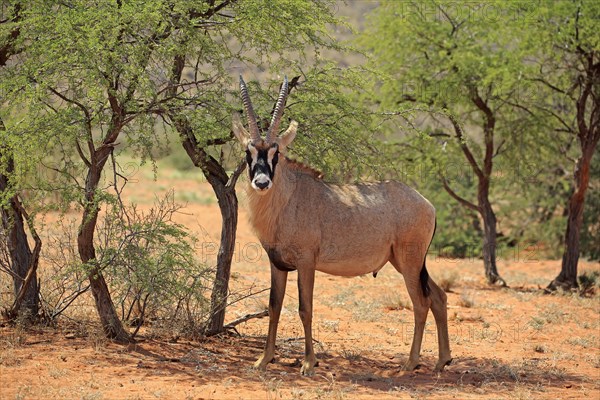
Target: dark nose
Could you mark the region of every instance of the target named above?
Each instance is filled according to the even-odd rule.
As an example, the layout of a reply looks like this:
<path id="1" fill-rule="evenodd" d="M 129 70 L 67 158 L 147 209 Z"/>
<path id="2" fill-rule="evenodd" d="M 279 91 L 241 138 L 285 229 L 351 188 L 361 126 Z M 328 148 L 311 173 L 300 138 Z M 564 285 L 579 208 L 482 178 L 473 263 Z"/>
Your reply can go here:
<path id="1" fill-rule="evenodd" d="M 266 189 L 268 187 L 269 183 L 268 181 L 266 182 L 257 182 L 255 183 L 257 187 L 261 189 L 262 190 Z"/>

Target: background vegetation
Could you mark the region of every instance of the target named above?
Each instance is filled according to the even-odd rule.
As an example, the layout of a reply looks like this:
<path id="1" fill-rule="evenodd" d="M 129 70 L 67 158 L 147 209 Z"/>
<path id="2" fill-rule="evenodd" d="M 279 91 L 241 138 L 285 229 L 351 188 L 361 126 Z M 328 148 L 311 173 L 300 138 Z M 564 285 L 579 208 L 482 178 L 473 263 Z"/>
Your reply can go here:
<path id="1" fill-rule="evenodd" d="M 493 1 L 460 5 L 455 2 L 352 2 L 283 0 L 195 1 L 9 1 L 2 1 L 0 24 L 1 95 L 0 160 L 2 217 L 0 267 L 13 282 L 13 297 L 5 303 L 9 320 L 22 313 L 54 320 L 79 296 L 91 290 L 105 335 L 127 342 L 150 317 L 156 326 L 177 322 L 184 334 L 206 334 L 222 332 L 237 219 L 236 179 L 243 171 L 230 132 L 231 114 L 241 108 L 236 86 L 239 73 L 246 76 L 258 114 L 267 121 L 283 74 L 295 79 L 284 118 L 299 120 L 302 129 L 291 155 L 325 172 L 327 179 L 340 183 L 383 178 L 401 179 L 419 189 L 438 209 L 438 230 L 432 249 L 434 255 L 483 259 L 488 282 L 506 284 L 495 264 L 496 258 L 514 259 L 534 251 L 537 257 L 557 257 L 569 250 L 563 246 L 574 197 L 586 200 L 572 228 L 582 235 L 575 254 L 600 259 L 600 170 L 598 163 L 600 74 L 599 7 L 592 2 L 507 3 Z M 217 262 L 205 266 L 195 253 L 194 238 L 170 218 L 178 207 L 172 198 L 160 200 L 148 214 L 122 202 L 131 166 L 145 162 L 154 165 L 163 156 L 182 172 L 196 167 L 212 186 L 224 219 Z M 42 225 L 47 212 L 78 217 L 59 229 Z M 43 268 L 55 268 L 53 280 L 37 286 L 36 270 L 40 256 Z M 578 285 L 571 272 L 557 281 L 567 289 Z M 583 189 L 580 171 L 589 171 Z M 32 249 L 26 237 L 39 238 Z"/>

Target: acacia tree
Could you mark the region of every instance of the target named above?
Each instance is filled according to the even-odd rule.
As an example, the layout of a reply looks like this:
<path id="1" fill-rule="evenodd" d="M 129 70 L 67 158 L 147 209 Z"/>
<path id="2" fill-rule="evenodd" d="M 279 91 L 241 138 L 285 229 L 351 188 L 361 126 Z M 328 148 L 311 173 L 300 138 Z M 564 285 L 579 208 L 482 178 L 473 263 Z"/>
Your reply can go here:
<path id="1" fill-rule="evenodd" d="M 22 314 L 27 315 L 31 318 L 38 314 L 39 300 L 39 286 L 37 280 L 37 269 L 42 243 L 34 227 L 33 220 L 25 209 L 16 184 L 15 160 L 6 127 L 0 114 L 0 212 L 3 236 L 8 253 L 7 265 L 3 266 L 12 274 L 15 299 L 11 308 L 6 311 L 6 315 L 10 320 Z M 0 23 L 0 69 L 4 70 L 9 62 L 15 62 L 13 57 L 23 50 L 18 42 L 20 32 L 19 25 L 21 6 L 18 2 L 13 4 L 3 5 L 1 10 L 4 17 Z M 25 228 L 27 224 L 35 243 L 34 248 L 30 246 Z"/>
<path id="2" fill-rule="evenodd" d="M 490 284 L 506 284 L 497 271 L 496 258 L 497 236 L 497 220 L 493 202 L 494 171 L 507 155 L 515 136 L 525 133 L 523 121 L 527 114 L 508 104 L 509 100 L 523 94 L 526 84 L 518 72 L 522 67 L 519 58 L 511 52 L 511 36 L 507 30 L 508 22 L 514 15 L 504 12 L 490 13 L 484 4 L 470 3 L 464 7 L 457 7 L 456 3 L 447 1 L 397 2 L 382 2 L 371 18 L 363 43 L 372 50 L 376 61 L 390 77 L 382 86 L 381 95 L 385 107 L 397 107 L 408 103 L 412 107 L 420 104 L 427 116 L 421 126 L 437 144 L 443 146 L 443 150 L 429 146 L 424 150 L 424 154 L 435 154 L 433 162 L 438 164 L 442 159 L 460 166 L 459 156 L 467 164 L 473 175 L 476 188 L 475 193 L 469 194 L 469 188 L 460 192 L 456 186 L 459 182 L 450 180 L 444 165 L 430 166 L 438 169 L 442 184 L 447 193 L 462 206 L 478 214 L 483 224 L 483 258 L 486 278 Z"/>
<path id="3" fill-rule="evenodd" d="M 21 34 L 29 44 L 23 57 L 23 63 L 15 69 L 14 106 L 27 108 L 27 119 L 18 126 L 24 143 L 41 145 L 57 157 L 45 159 L 46 168 L 57 172 L 62 182 L 55 182 L 51 189 L 62 188 L 63 196 L 67 201 L 76 200 L 81 207 L 82 215 L 77 237 L 77 246 L 80 258 L 87 275 L 103 329 L 107 336 L 121 342 L 128 342 L 130 338 L 116 313 L 103 272 L 96 258 L 94 236 L 101 204 L 108 199 L 106 190 L 102 186 L 104 168 L 114 153 L 119 138 L 126 134 L 135 149 L 147 150 L 152 146 L 153 130 L 145 117 L 154 86 L 147 72 L 155 56 L 169 46 L 168 40 L 172 32 L 172 14 L 162 13 L 170 8 L 161 2 L 138 4 L 123 4 L 119 2 L 92 7 L 89 2 L 75 0 L 68 2 L 29 2 L 20 26 Z"/>
<path id="4" fill-rule="evenodd" d="M 551 2 L 531 12 L 531 23 L 524 27 L 522 45 L 531 66 L 528 78 L 538 86 L 539 95 L 534 103 L 520 103 L 519 105 L 547 120 L 548 126 L 560 135 L 558 139 L 562 153 L 571 159 L 574 166 L 570 193 L 566 207 L 567 219 L 561 270 L 557 277 L 549 284 L 548 289 L 554 290 L 558 288 L 569 289 L 577 287 L 577 267 L 580 254 L 580 238 L 584 216 L 584 206 L 590 180 L 591 162 L 600 140 L 600 42 L 597 35 L 600 30 L 600 5 L 596 2 Z"/>
<path id="5" fill-rule="evenodd" d="M 286 59 L 280 56 L 304 47 L 314 49 L 317 56 L 319 47 L 339 48 L 326 34 L 326 23 L 334 22 L 332 1 L 307 2 L 233 1 L 182 1 L 120 2 L 97 4 L 84 0 L 73 0 L 65 2 L 33 1 L 21 27 L 32 44 L 25 55 L 25 64 L 16 71 L 14 105 L 28 110 L 27 118 L 19 127 L 29 144 L 42 144 L 45 152 L 59 155 L 46 159 L 45 166 L 59 173 L 60 182 L 54 182 L 52 188 L 62 187 L 64 199 L 78 201 L 83 212 L 77 240 L 80 257 L 88 275 L 102 324 L 107 335 L 121 341 L 130 340 L 114 310 L 102 268 L 96 260 L 94 234 L 101 205 L 109 200 L 103 173 L 108 160 L 115 158 L 118 144 L 151 157 L 151 148 L 160 145 L 155 129 L 157 118 L 180 134 L 184 148 L 215 189 L 224 218 L 212 306 L 214 313 L 207 325 L 207 333 L 222 331 L 237 218 L 237 201 L 233 185 L 242 168 L 229 175 L 219 148 L 230 140 L 231 111 L 240 108 L 237 92 L 230 84 L 232 62 L 260 65 L 265 61 L 276 63 L 275 67 L 301 71 L 306 81 L 304 103 L 292 105 L 298 113 L 319 108 L 322 112 L 320 121 L 325 125 L 314 133 L 326 132 L 324 140 L 334 137 L 338 128 L 349 124 L 332 122 L 351 114 L 356 107 L 336 94 L 340 84 L 334 82 L 346 75 L 315 61 L 314 67 L 298 66 L 295 58 Z M 332 170 L 337 159 L 339 169 L 355 156 L 348 150 L 320 158 Z M 265 95 L 258 105 L 270 103 L 271 99 Z M 359 84 L 358 73 L 347 84 Z M 300 60 L 309 58 L 302 50 Z M 336 114 L 324 111 L 342 110 Z"/>

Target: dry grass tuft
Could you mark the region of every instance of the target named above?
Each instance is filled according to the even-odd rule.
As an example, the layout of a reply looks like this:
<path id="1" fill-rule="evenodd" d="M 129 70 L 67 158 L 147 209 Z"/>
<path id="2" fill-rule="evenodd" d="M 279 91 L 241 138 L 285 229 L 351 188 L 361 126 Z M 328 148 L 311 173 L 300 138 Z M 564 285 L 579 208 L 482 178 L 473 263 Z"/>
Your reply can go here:
<path id="1" fill-rule="evenodd" d="M 458 304 L 460 306 L 466 308 L 472 308 L 475 306 L 475 302 L 474 295 L 472 292 L 462 292 Z"/>
<path id="2" fill-rule="evenodd" d="M 538 344 L 534 346 L 534 351 L 538 353 L 547 353 L 548 351 L 547 347 L 543 345 L 539 344 Z"/>
<path id="3" fill-rule="evenodd" d="M 392 311 L 409 310 L 413 309 L 411 301 L 403 296 L 399 294 L 389 295 L 389 294 L 384 297 L 382 302 L 385 308 L 386 309 Z"/>
<path id="4" fill-rule="evenodd" d="M 351 349 L 342 349 L 340 353 L 342 357 L 350 362 L 355 362 L 361 359 L 360 351 L 359 350 Z"/>
<path id="5" fill-rule="evenodd" d="M 452 272 L 450 273 L 446 273 L 442 275 L 442 276 L 437 283 L 439 287 L 443 290 L 448 293 L 452 292 L 452 290 L 457 284 L 459 280 L 459 274 L 456 272 Z"/>

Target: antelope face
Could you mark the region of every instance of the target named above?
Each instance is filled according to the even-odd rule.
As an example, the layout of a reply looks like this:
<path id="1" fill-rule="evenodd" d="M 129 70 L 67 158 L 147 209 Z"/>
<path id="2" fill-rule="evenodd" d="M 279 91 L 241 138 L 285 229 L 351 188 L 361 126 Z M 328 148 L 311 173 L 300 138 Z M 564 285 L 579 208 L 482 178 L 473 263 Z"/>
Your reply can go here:
<path id="1" fill-rule="evenodd" d="M 246 153 L 246 159 L 248 167 L 251 186 L 257 193 L 264 194 L 272 188 L 276 169 L 280 154 L 285 154 L 287 147 L 295 138 L 298 125 L 297 121 L 291 121 L 290 126 L 281 136 L 278 135 L 281 119 L 285 108 L 285 104 L 288 93 L 288 82 L 286 77 L 284 79 L 268 130 L 264 139 L 261 137 L 256 118 L 248 93 L 247 86 L 240 75 L 240 86 L 242 101 L 247 115 L 249 132 L 245 129 L 238 114 L 234 113 L 232 121 L 232 129 L 235 136 L 242 145 Z"/>
<path id="2" fill-rule="evenodd" d="M 279 158 L 279 147 L 277 143 L 256 145 L 249 143 L 246 150 L 246 159 L 248 166 L 249 176 L 252 188 L 261 194 L 264 194 L 272 187 L 276 168 Z"/>

